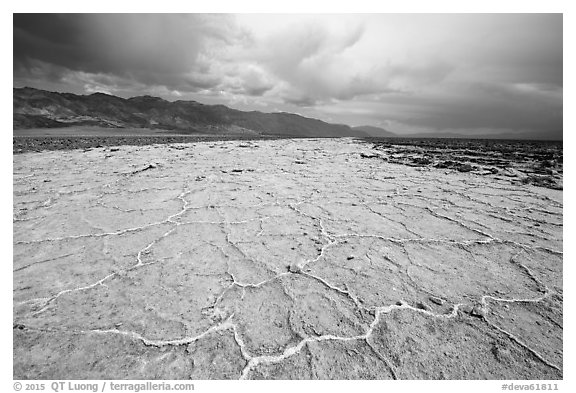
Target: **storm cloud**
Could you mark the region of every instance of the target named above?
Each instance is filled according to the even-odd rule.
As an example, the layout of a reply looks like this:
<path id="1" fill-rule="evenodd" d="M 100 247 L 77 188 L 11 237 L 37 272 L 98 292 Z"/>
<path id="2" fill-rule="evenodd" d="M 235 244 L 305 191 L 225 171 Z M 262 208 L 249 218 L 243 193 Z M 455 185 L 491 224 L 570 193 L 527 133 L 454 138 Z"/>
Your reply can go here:
<path id="1" fill-rule="evenodd" d="M 312 15 L 106 14 L 13 14 L 14 52 L 13 56 L 14 85 L 80 93 L 105 92 L 125 97 L 144 94 L 157 95 L 167 99 L 192 99 L 207 103 L 219 103 L 245 110 L 288 111 L 339 123 L 380 126 L 399 133 L 435 131 L 455 131 L 468 133 L 509 131 L 545 134 L 562 130 L 563 92 L 562 68 L 563 60 L 562 14 L 426 14 Z"/>
<path id="2" fill-rule="evenodd" d="M 206 66 L 202 54 L 208 53 L 212 48 L 233 43 L 242 32 L 233 26 L 229 16 L 215 15 L 113 14 L 14 14 L 14 69 L 17 76 L 35 71 L 45 73 L 47 77 L 60 78 L 71 72 L 84 73 L 86 78 L 90 73 L 96 79 L 102 79 L 102 75 L 110 77 L 120 77 L 130 82 L 190 90 L 212 87 L 219 81 L 204 77 L 202 71 Z"/>

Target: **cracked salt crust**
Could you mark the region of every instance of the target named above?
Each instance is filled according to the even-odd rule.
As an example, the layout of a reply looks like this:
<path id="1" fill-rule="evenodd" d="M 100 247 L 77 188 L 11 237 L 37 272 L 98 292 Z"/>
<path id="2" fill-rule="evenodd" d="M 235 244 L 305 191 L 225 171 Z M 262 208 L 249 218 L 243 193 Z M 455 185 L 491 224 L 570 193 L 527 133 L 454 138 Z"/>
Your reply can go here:
<path id="1" fill-rule="evenodd" d="M 367 146 L 348 139 L 262 141 L 241 150 L 236 141 L 182 144 L 177 151 L 167 146 L 124 147 L 110 155 L 107 150 L 29 153 L 14 156 L 14 379 L 98 378 L 225 379 L 229 378 L 454 379 L 562 379 L 562 191 L 521 186 L 467 174 L 426 171 L 360 157 Z"/>

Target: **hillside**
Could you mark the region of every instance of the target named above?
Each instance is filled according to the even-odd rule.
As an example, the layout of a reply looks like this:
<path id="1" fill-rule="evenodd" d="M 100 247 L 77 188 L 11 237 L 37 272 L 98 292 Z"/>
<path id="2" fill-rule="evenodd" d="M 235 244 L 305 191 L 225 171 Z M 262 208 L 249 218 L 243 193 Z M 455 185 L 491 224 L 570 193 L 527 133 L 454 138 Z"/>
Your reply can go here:
<path id="1" fill-rule="evenodd" d="M 221 105 L 207 105 L 194 101 L 180 101 L 170 102 L 158 97 L 142 96 L 126 99 L 101 93 L 86 95 L 52 92 L 30 88 L 13 88 L 13 129 L 50 128 L 85 125 L 112 128 L 143 128 L 171 130 L 184 134 L 189 133 L 246 134 L 289 136 L 300 137 L 335 137 L 354 136 L 358 137 L 369 136 L 367 132 L 339 124 L 332 124 L 290 113 L 265 113 L 256 111 L 246 112 L 237 110 Z"/>

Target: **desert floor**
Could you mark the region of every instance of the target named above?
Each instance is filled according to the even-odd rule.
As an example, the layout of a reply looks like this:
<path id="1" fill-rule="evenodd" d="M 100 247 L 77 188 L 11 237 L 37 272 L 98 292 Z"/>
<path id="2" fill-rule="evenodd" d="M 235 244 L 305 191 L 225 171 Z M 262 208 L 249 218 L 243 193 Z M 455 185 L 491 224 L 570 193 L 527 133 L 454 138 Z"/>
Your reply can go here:
<path id="1" fill-rule="evenodd" d="M 349 139 L 232 141 L 106 148 L 14 154 L 13 289 L 14 379 L 298 379 L 559 379 L 563 377 L 562 191 L 511 182 L 457 171 L 403 166 L 372 157 L 372 146 Z"/>

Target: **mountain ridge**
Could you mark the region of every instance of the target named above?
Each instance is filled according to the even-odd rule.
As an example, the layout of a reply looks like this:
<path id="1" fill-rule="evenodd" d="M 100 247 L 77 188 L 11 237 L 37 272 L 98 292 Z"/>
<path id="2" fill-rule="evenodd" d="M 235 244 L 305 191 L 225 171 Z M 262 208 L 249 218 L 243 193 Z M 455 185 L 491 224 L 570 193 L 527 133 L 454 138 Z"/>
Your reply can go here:
<path id="1" fill-rule="evenodd" d="M 240 111 L 221 104 L 211 105 L 191 100 L 168 101 L 162 98 L 148 95 L 125 98 L 99 92 L 85 95 L 63 92 L 54 92 L 27 87 L 13 88 L 13 129 L 58 128 L 77 126 L 94 126 L 108 128 L 124 128 L 166 130 L 185 135 L 194 134 L 241 135 L 292 137 L 370 137 L 395 138 L 515 139 L 528 140 L 563 140 L 563 130 L 553 130 L 546 134 L 531 132 L 518 133 L 504 132 L 498 134 L 470 135 L 440 131 L 425 133 L 397 134 L 379 127 L 365 125 L 353 127 L 343 124 L 334 124 L 288 112 L 267 113 L 258 111 Z"/>
<path id="2" fill-rule="evenodd" d="M 286 112 L 268 113 L 256 111 L 245 112 L 222 105 L 208 105 L 193 101 L 180 100 L 172 102 L 161 98 L 148 95 L 133 97 L 126 99 L 104 93 L 95 93 L 88 95 L 53 92 L 27 87 L 13 89 L 13 129 L 52 128 L 85 125 L 113 128 L 142 128 L 172 130 L 183 134 L 196 133 L 244 134 L 299 137 L 365 137 L 370 135 L 347 125 L 327 123 L 321 120 Z"/>

